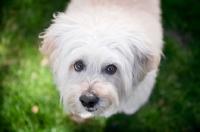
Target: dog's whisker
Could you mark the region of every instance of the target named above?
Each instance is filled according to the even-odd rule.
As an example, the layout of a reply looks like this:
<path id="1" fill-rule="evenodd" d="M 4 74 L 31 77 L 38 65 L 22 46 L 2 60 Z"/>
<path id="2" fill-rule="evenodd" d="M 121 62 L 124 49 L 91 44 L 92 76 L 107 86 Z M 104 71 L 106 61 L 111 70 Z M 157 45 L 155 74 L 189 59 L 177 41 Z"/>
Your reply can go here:
<path id="1" fill-rule="evenodd" d="M 102 107 L 98 106 L 97 105 L 97 109 L 99 109 L 103 112 L 105 112 L 105 111 Z"/>

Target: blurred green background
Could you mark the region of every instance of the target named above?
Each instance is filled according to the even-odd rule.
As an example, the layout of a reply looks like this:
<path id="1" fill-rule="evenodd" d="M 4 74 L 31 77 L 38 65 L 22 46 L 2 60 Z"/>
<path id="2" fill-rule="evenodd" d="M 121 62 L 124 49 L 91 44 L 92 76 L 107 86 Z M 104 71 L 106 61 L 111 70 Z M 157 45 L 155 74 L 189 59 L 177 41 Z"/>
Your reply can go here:
<path id="1" fill-rule="evenodd" d="M 108 132 L 112 131 L 119 132 L 123 131 L 156 132 L 194 132 L 200 131 L 200 61 L 199 57 L 200 49 L 200 0 L 162 0 L 164 36 L 165 43 L 164 50 L 165 58 L 163 58 L 160 66 L 160 70 L 155 88 L 148 103 L 135 114 L 131 116 L 127 116 L 123 114 L 118 114 L 107 119 L 99 117 L 92 119 L 84 124 L 77 124 L 73 122 L 63 113 L 62 108 L 59 103 L 59 95 L 53 83 L 51 74 L 49 68 L 43 65 L 43 56 L 39 53 L 38 49 L 41 40 L 38 39 L 38 34 L 50 25 L 53 13 L 63 11 L 67 4 L 66 0 L 4 0 L 0 2 L 0 132 L 80 132 L 101 132 L 105 131 Z"/>

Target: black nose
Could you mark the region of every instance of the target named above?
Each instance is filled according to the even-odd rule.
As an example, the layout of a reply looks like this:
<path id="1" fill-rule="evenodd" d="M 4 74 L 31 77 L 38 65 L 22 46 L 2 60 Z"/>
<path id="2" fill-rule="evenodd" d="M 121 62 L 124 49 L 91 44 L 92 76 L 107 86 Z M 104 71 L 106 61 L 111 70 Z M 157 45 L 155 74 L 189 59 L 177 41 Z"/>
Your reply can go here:
<path id="1" fill-rule="evenodd" d="M 84 107 L 90 108 L 94 107 L 97 103 L 99 99 L 95 94 L 90 92 L 91 93 L 87 92 L 89 93 L 84 94 L 83 93 L 79 99 L 81 103 Z"/>

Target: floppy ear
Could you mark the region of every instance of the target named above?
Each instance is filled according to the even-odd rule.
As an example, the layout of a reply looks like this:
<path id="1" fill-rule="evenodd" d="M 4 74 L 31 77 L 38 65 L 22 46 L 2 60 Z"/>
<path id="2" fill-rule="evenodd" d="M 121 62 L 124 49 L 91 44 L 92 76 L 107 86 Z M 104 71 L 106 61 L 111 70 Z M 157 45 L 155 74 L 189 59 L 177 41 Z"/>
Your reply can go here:
<path id="1" fill-rule="evenodd" d="M 54 70 L 56 70 L 57 62 L 58 60 L 57 59 L 59 54 L 57 53 L 59 53 L 57 49 L 58 49 L 58 47 L 55 42 L 56 38 L 56 36 L 50 35 L 49 31 L 48 30 L 45 32 L 40 34 L 39 37 L 40 38 L 42 38 L 43 39 L 42 44 L 39 49 L 41 53 L 47 57 L 48 58 L 50 67 Z"/>
<path id="2" fill-rule="evenodd" d="M 157 53 L 154 52 L 150 50 L 152 49 L 147 49 L 147 51 L 145 51 L 135 48 L 135 52 L 134 55 L 135 57 L 134 62 L 135 66 L 134 64 L 135 67 L 140 69 L 144 72 L 146 73 L 152 70 L 157 68 L 159 64 L 160 60 L 160 55 L 161 54 Z"/>
<path id="3" fill-rule="evenodd" d="M 133 67 L 134 67 L 132 72 L 133 72 L 134 81 L 137 81 L 133 84 L 136 84 L 141 81 L 143 80 L 147 73 L 151 71 L 151 70 L 155 70 L 158 66 L 160 62 L 161 55 L 160 50 L 153 49 L 153 48 L 148 45 L 144 45 L 139 47 L 135 45 L 134 46 L 133 51 L 132 51 L 134 55 L 134 62 Z"/>

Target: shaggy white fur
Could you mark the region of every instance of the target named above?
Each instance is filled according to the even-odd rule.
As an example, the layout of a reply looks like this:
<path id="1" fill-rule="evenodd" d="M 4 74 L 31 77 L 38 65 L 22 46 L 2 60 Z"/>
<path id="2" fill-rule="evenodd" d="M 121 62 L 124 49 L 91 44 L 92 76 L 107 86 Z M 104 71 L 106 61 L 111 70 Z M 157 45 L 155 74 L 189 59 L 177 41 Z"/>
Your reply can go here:
<path id="1" fill-rule="evenodd" d="M 108 117 L 118 112 L 123 112 L 127 114 L 133 114 L 147 101 L 154 85 L 158 67 L 162 53 L 162 47 L 163 43 L 162 38 L 162 30 L 160 14 L 159 0 L 72 0 L 67 9 L 64 13 L 57 13 L 54 17 L 53 24 L 43 33 L 39 37 L 43 39 L 43 43 L 40 49 L 43 54 L 48 57 L 53 74 L 55 82 L 60 93 L 65 110 L 70 113 L 83 117 L 94 116 L 99 116 L 97 115 Z M 85 93 L 92 93 L 93 98 L 97 98 L 97 102 L 92 101 L 87 97 L 86 101 L 89 101 L 95 105 L 89 105 L 85 106 L 85 102 L 79 98 Z M 116 72 L 109 74 L 109 70 L 116 70 Z M 82 68 L 80 71 L 76 71 L 77 67 Z M 82 63 L 76 67 L 75 66 L 77 62 Z"/>

